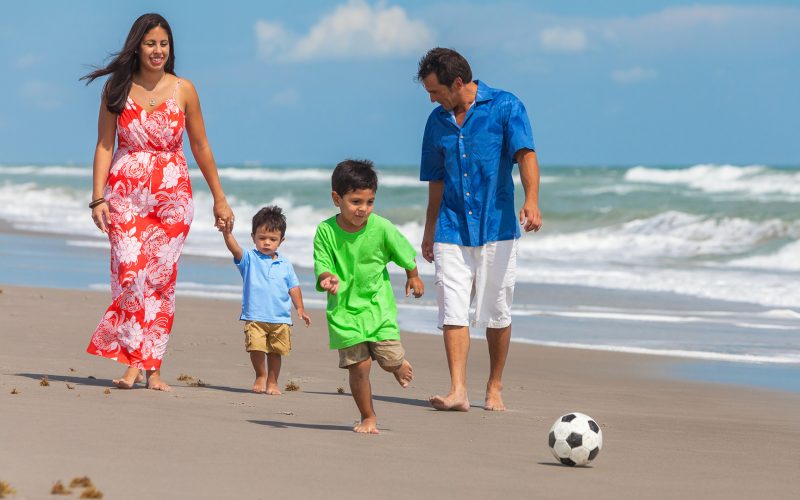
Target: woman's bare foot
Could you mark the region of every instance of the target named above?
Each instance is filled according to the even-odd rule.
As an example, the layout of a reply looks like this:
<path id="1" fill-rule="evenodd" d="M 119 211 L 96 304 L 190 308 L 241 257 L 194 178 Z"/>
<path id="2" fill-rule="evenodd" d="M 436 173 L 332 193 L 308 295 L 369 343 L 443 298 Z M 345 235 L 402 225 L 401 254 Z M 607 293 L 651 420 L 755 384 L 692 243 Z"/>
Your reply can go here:
<path id="1" fill-rule="evenodd" d="M 158 370 L 157 370 L 150 373 L 148 378 L 147 387 L 148 389 L 168 392 L 172 390 L 170 386 L 161 379 L 160 374 Z"/>
<path id="2" fill-rule="evenodd" d="M 262 394 L 267 392 L 266 377 L 259 377 L 257 376 L 252 387 L 252 392 Z"/>
<path id="3" fill-rule="evenodd" d="M 429 402 L 435 409 L 443 411 L 468 411 L 470 407 L 470 403 L 465 393 L 457 392 L 452 392 L 444 397 L 436 395 L 429 398 Z"/>
<path id="4" fill-rule="evenodd" d="M 266 390 L 266 394 L 271 395 L 281 395 L 282 393 L 279 389 L 279 388 L 277 384 L 272 384 L 268 383 L 267 386 Z"/>
<path id="5" fill-rule="evenodd" d="M 124 389 L 132 389 L 135 383 L 139 381 L 139 377 L 142 376 L 139 368 L 129 367 L 120 379 L 113 379 L 112 382 L 117 388 Z"/>
<path id="6" fill-rule="evenodd" d="M 502 386 L 498 387 L 491 387 L 487 385 L 487 388 L 485 400 L 484 409 L 488 411 L 505 411 L 506 407 L 504 404 L 502 397 Z"/>
<path id="7" fill-rule="evenodd" d="M 376 434 L 380 433 L 377 427 L 377 417 L 368 417 L 363 419 L 353 427 L 353 431 L 357 433 Z"/>
<path id="8" fill-rule="evenodd" d="M 146 380 L 145 375 L 143 370 L 138 370 L 138 371 L 137 375 L 135 379 L 135 383 L 144 383 Z"/>
<path id="9" fill-rule="evenodd" d="M 395 377 L 400 385 L 404 388 L 408 387 L 413 378 L 413 368 L 407 360 L 404 360 L 401 366 L 396 370 L 392 372 Z"/>

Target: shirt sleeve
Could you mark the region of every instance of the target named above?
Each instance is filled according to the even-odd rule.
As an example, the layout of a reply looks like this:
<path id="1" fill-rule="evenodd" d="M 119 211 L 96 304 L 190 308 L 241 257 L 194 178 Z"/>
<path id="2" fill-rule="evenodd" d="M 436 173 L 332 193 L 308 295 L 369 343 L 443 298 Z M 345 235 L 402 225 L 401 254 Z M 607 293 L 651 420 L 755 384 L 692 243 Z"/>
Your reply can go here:
<path id="1" fill-rule="evenodd" d="M 248 268 L 250 264 L 250 251 L 243 251 L 241 259 L 237 262 L 235 258 L 232 260 L 237 267 L 241 275 L 244 277 Z"/>
<path id="2" fill-rule="evenodd" d="M 534 140 L 531 127 L 527 113 L 523 103 L 518 98 L 513 97 L 510 102 L 506 124 L 504 132 L 504 142 L 508 145 L 507 153 L 514 162 L 516 153 L 522 149 L 528 149 L 535 152 Z"/>
<path id="3" fill-rule="evenodd" d="M 319 276 L 326 272 L 333 272 L 333 259 L 330 245 L 325 234 L 324 224 L 320 224 L 317 229 L 314 239 L 314 261 L 315 283 L 316 290 L 321 292 L 325 291 L 319 284 Z"/>
<path id="4" fill-rule="evenodd" d="M 443 180 L 445 175 L 443 151 L 437 145 L 435 139 L 435 116 L 432 112 L 427 122 L 423 138 L 420 168 L 420 181 L 436 181 Z"/>
<path id="5" fill-rule="evenodd" d="M 293 288 L 298 287 L 300 283 L 292 264 L 287 261 L 286 263 L 288 267 L 286 278 L 287 289 L 291 290 Z"/>
<path id="6" fill-rule="evenodd" d="M 385 226 L 384 234 L 385 242 L 387 248 L 392 262 L 407 270 L 413 270 L 416 266 L 415 258 L 417 253 L 414 248 L 407 239 L 400 231 L 397 227 L 387 220 Z"/>

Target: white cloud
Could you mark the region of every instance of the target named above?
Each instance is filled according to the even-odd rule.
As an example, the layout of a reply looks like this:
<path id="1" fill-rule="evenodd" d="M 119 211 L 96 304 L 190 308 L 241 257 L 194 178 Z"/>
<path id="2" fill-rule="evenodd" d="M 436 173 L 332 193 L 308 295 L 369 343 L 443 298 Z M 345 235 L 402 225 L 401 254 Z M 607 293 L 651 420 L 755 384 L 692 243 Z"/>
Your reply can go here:
<path id="1" fill-rule="evenodd" d="M 643 68 L 637 66 L 632 68 L 615 70 L 611 72 L 611 78 L 616 82 L 622 84 L 633 84 L 656 78 L 657 74 L 655 70 Z"/>
<path id="2" fill-rule="evenodd" d="M 59 86 L 38 80 L 30 80 L 23 83 L 19 91 L 19 95 L 35 108 L 48 111 L 54 110 L 63 106 L 61 88 Z"/>
<path id="3" fill-rule="evenodd" d="M 540 31 L 539 38 L 542 46 L 545 50 L 555 52 L 581 52 L 587 47 L 587 37 L 583 30 L 579 28 L 549 27 Z"/>
<path id="4" fill-rule="evenodd" d="M 259 52 L 264 58 L 292 61 L 304 61 L 318 59 L 377 59 L 416 54 L 430 47 L 433 39 L 431 31 L 424 22 L 410 19 L 403 8 L 382 2 L 372 5 L 363 0 L 350 0 L 322 18 L 304 35 L 299 36 L 285 29 L 281 24 L 262 20 L 256 21 L 255 30 Z"/>

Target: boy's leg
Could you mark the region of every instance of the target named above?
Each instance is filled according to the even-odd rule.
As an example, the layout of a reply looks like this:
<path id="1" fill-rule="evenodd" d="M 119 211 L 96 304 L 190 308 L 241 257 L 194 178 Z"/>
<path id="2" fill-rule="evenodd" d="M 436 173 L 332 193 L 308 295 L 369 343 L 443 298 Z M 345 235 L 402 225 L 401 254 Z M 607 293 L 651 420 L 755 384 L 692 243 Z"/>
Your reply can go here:
<path id="1" fill-rule="evenodd" d="M 372 357 L 377 360 L 380 366 L 386 371 L 390 372 L 394 375 L 401 387 L 406 388 L 413 379 L 413 369 L 411 365 L 405 358 L 405 352 L 399 340 L 386 340 L 369 344 Z"/>
<path id="2" fill-rule="evenodd" d="M 366 360 L 352 364 L 347 367 L 349 371 L 349 381 L 351 392 L 361 415 L 361 421 L 354 426 L 353 430 L 358 433 L 363 433 L 378 434 L 377 423 L 377 417 L 374 411 L 370 381 L 369 377 L 371 366 L 371 360 L 368 356 Z"/>
<path id="3" fill-rule="evenodd" d="M 278 385 L 278 379 L 281 367 L 282 361 L 281 355 L 277 353 L 272 352 L 267 354 L 267 370 L 266 389 L 266 393 L 270 395 L 278 395 L 282 394 Z"/>
<path id="4" fill-rule="evenodd" d="M 267 387 L 266 352 L 261 351 L 250 351 L 250 357 L 256 376 L 254 383 L 251 390 L 256 393 L 266 393 Z"/>

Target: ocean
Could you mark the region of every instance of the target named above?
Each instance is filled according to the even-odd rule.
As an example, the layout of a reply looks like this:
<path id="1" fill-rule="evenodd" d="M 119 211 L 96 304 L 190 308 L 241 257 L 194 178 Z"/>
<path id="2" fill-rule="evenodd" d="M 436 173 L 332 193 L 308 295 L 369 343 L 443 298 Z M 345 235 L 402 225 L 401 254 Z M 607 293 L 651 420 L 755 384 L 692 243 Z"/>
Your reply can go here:
<path id="1" fill-rule="evenodd" d="M 514 311 L 514 341 L 537 344 L 666 355 L 732 363 L 800 369 L 800 167 L 702 164 L 676 167 L 644 165 L 629 167 L 542 167 L 540 205 L 545 223 L 541 231 L 521 237 Z M 86 207 L 91 195 L 91 165 L 0 165 L 0 218 L 8 228 L 0 233 L 0 283 L 82 289 L 108 290 L 108 241 L 95 229 Z M 317 223 L 335 213 L 330 197 L 330 165 L 310 167 L 221 165 L 219 171 L 228 199 L 237 217 L 236 235 L 243 247 L 249 244 L 250 218 L 262 205 L 277 204 L 287 212 L 288 230 L 281 251 L 297 266 L 308 307 L 324 308 L 324 297 L 313 290 L 312 241 Z M 218 232 L 212 226 L 210 195 L 198 169 L 190 170 L 195 191 L 195 220 L 187 241 L 179 275 L 178 294 L 240 300 L 241 281 Z M 375 211 L 393 221 L 418 249 L 423 231 L 427 185 L 418 181 L 418 169 L 406 166 L 379 166 L 379 186 Z M 420 300 L 399 298 L 401 327 L 411 331 L 435 333 L 436 310 L 432 279 L 433 266 L 422 260 L 419 266 L 429 292 Z M 403 272 L 391 266 L 400 298 Z M 518 205 L 523 193 L 517 177 Z"/>

